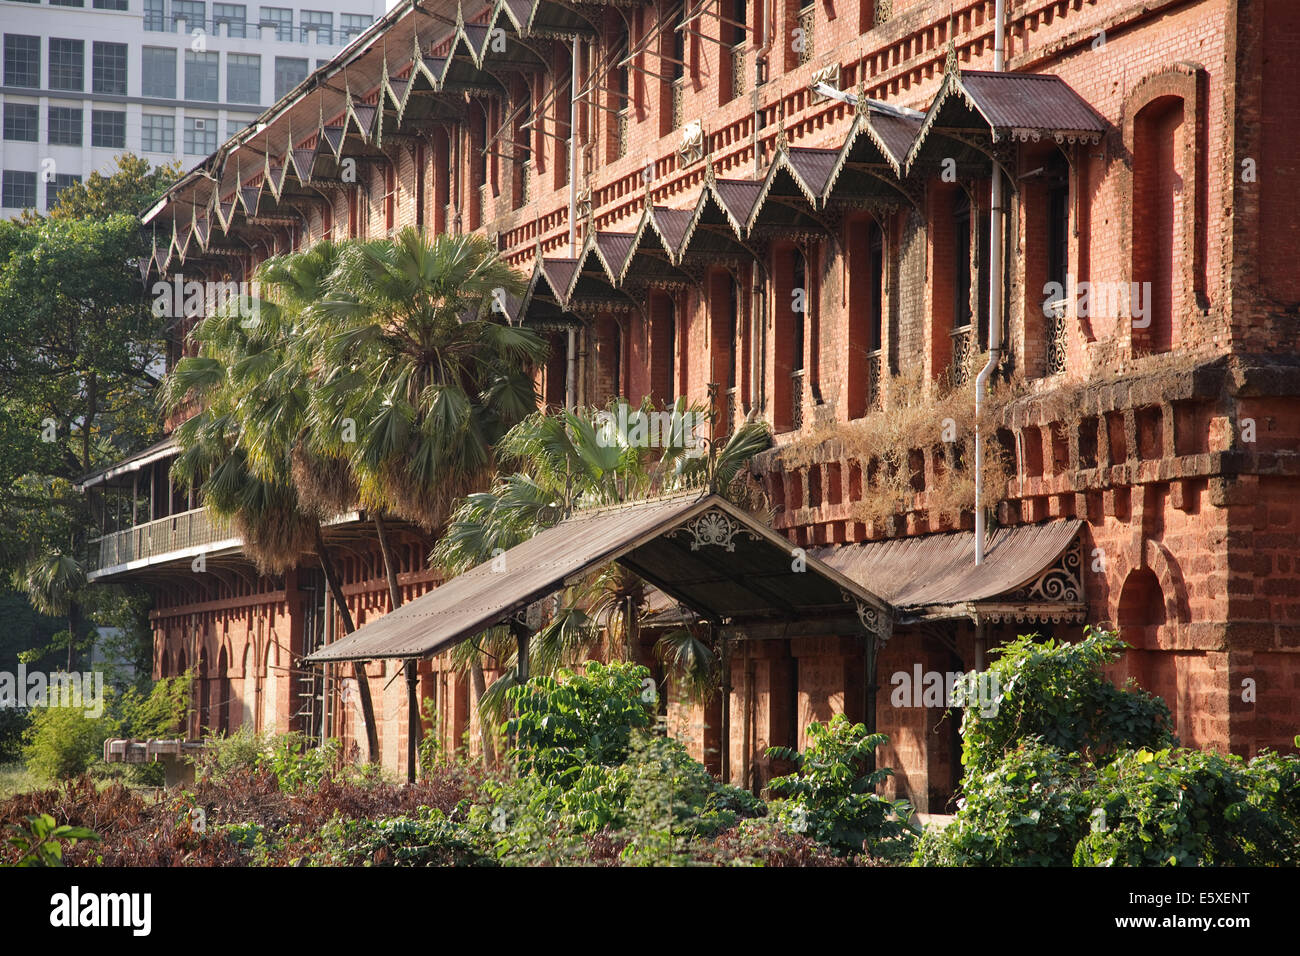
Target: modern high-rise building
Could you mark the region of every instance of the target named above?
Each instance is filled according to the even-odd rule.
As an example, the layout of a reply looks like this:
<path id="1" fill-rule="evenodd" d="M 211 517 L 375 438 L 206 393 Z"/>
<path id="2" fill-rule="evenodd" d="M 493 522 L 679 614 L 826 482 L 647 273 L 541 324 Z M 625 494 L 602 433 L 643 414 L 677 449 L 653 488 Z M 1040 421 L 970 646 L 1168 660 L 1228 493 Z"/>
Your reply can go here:
<path id="1" fill-rule="evenodd" d="M 367 28 L 384 10 L 385 0 L 310 0 L 313 8 L 181 0 L 0 0 L 0 31 L 3 35 L 2 139 L 0 143 L 0 216 L 10 218 L 26 207 L 45 212 L 62 189 L 95 171 L 110 172 L 118 155 L 130 151 L 159 164 L 179 160 L 187 170 L 291 90 Z"/>

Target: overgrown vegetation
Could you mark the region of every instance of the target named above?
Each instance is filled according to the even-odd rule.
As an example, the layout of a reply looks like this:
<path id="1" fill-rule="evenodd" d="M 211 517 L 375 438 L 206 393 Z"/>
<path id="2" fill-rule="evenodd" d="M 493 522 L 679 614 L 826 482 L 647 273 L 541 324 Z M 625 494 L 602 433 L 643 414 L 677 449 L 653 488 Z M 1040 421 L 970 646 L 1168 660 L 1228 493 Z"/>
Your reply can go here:
<path id="1" fill-rule="evenodd" d="M 811 723 L 807 730 L 809 745 L 803 753 L 782 747 L 769 748 L 768 756 L 795 763 L 796 772 L 772 780 L 769 787 L 773 794 L 787 797 L 780 807 L 777 818 L 795 832 L 806 833 L 842 854 L 883 850 L 893 857 L 909 852 L 915 831 L 910 824 L 912 808 L 906 800 L 888 801 L 875 792 L 893 774 L 890 768 L 870 769 L 876 748 L 887 741 L 885 734 L 869 734 L 864 726 L 838 714 L 827 724 Z"/>
<path id="2" fill-rule="evenodd" d="M 349 865 L 397 866 L 638 865 L 882 865 L 910 858 L 916 865 L 1295 865 L 1300 862 L 1300 760 L 1267 753 L 1251 760 L 1175 748 L 1164 702 L 1134 687 L 1113 687 L 1101 671 L 1124 646 L 1106 631 L 1089 631 L 1077 645 L 1019 639 L 1002 649 L 993 667 L 1003 692 L 997 714 L 973 706 L 963 720 L 965 775 L 956 818 L 942 830 L 928 829 L 918 842 L 909 804 L 876 793 L 892 772 L 873 764 L 884 737 L 840 716 L 808 727 L 806 749 L 771 748 L 769 756 L 794 764 L 793 773 L 772 779 L 766 799 L 718 782 L 682 743 L 658 732 L 648 669 L 620 661 L 537 677 L 508 691 L 509 768 L 490 773 L 447 755 L 427 760 L 420 783 L 401 787 L 341 762 L 335 746 L 318 747 L 300 735 L 268 737 L 242 732 L 213 742 L 199 762 L 196 784 L 156 796 L 80 776 L 53 790 L 25 793 L 0 804 L 0 828 L 15 836 L 0 853 L 0 862 L 15 864 L 43 856 L 77 865 Z M 91 845 L 67 839 L 80 831 L 60 829 L 86 827 L 101 839 Z M 141 705 L 136 710 L 164 719 L 168 709 Z"/>
<path id="3" fill-rule="evenodd" d="M 23 755 L 30 773 L 49 781 L 64 780 L 89 772 L 102 776 L 110 772 L 102 760 L 104 740 L 115 737 L 142 739 L 173 737 L 181 731 L 189 698 L 192 674 L 157 681 L 147 695 L 134 688 L 118 693 L 107 687 L 104 714 L 95 717 L 78 707 L 42 707 L 32 709 L 24 735 Z M 135 782 L 153 785 L 161 784 L 163 776 L 162 764 L 129 765 L 127 772 Z"/>
<path id="4" fill-rule="evenodd" d="M 1300 759 L 1267 753 L 1252 760 L 1177 748 L 1165 702 L 1134 686 L 1116 687 L 1103 676 L 1102 667 L 1118 658 L 1124 646 L 1113 633 L 1089 629 L 1078 644 L 1037 643 L 1025 636 L 1000 649 L 992 668 L 1004 693 L 996 715 L 984 716 L 976 707 L 966 710 L 963 727 L 965 773 L 955 818 L 944 830 L 926 832 L 915 860 L 921 865 L 1296 865 L 1300 851 Z"/>
<path id="5" fill-rule="evenodd" d="M 975 412 L 970 397 L 970 386 L 955 386 L 949 378 L 927 383 L 920 370 L 891 377 L 887 404 L 860 419 L 817 427 L 775 451 L 771 463 L 787 470 L 803 469 L 822 460 L 819 450 L 829 442 L 836 444 L 834 460 L 855 459 L 862 467 L 861 496 L 849 503 L 854 520 L 879 523 L 920 507 L 920 493 L 924 491 L 924 509 L 952 523 L 975 506 L 974 457 Z M 984 458 L 984 507 L 993 508 L 1004 495 L 1015 450 L 1001 447 L 996 437 L 1002 407 L 1013 398 L 1009 387 L 990 392 L 980 424 L 986 438 Z M 927 482 L 924 478 L 922 452 L 932 451 L 940 463 Z M 800 508 L 800 503 L 787 503 L 786 508 Z"/>

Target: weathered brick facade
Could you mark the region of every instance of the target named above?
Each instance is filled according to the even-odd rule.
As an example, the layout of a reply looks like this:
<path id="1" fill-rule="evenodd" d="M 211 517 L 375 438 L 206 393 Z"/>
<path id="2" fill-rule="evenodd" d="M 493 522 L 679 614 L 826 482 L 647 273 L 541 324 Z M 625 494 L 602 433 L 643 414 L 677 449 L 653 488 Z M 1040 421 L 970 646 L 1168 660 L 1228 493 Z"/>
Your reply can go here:
<path id="1" fill-rule="evenodd" d="M 1006 71 L 1060 76 L 1108 124 L 1098 142 L 1019 137 L 993 151 L 1007 171 L 1005 331 L 997 437 L 1010 456 L 1007 487 L 997 489 L 996 522 L 1008 525 L 1083 518 L 1083 575 L 1090 620 L 1116 623 L 1133 648 L 1116 669 L 1168 700 L 1184 744 L 1247 754 L 1288 745 L 1300 726 L 1300 366 L 1296 353 L 1300 195 L 1294 187 L 1300 6 L 1280 0 L 1015 0 L 1008 3 Z M 715 3 L 674 38 L 675 4 L 538 5 L 539 17 L 577 11 L 590 27 L 578 42 L 577 221 L 569 222 L 570 40 L 538 32 L 516 62 L 493 65 L 495 29 L 503 46 L 520 32 L 499 4 L 478 17 L 470 4 L 458 39 L 455 6 L 435 1 L 397 8 L 374 33 L 268 114 L 268 130 L 212 160 L 218 187 L 191 178 L 175 189 L 160 221 L 177 217 L 178 240 L 158 260 L 173 271 L 198 210 L 212 203 L 212 248 L 189 246 L 183 269 L 223 275 L 216 216 L 228 235 L 257 236 L 255 260 L 327 237 L 380 237 L 409 225 L 439 232 L 481 229 L 526 273 L 542 258 L 575 259 L 596 232 L 634 233 L 649 207 L 690 210 L 714 180 L 760 179 L 786 147 L 840 149 L 855 109 L 809 91 L 812 73 L 838 66 L 838 86 L 901 108 L 929 109 L 947 69 L 991 70 L 994 0 Z M 907 375 L 938 390 L 986 315 L 990 166 L 963 162 L 950 182 L 936 163 L 905 168 L 892 202 L 802 209 L 799 226 L 733 231 L 740 255 L 677 259 L 671 279 L 610 281 L 608 296 L 561 301 L 577 329 L 577 402 L 602 404 L 613 394 L 704 402 L 710 382 L 735 389 L 729 403 L 772 424 L 777 445 L 756 463 L 783 532 L 800 547 L 972 527 L 972 502 L 952 516 L 935 495 L 936 481 L 953 466 L 937 433 L 912 435 L 913 495 L 889 521 L 864 518 L 880 465 L 846 452 L 862 423 L 897 401 Z M 297 727 L 305 568 L 284 578 L 158 588 L 158 674 L 205 657 L 206 677 L 230 711 L 211 726 Z M 801 742 L 808 721 L 865 708 L 861 644 L 845 635 L 744 643 L 731 654 L 730 779 L 757 784 L 771 775 L 762 748 Z M 956 778 L 954 723 L 940 708 L 891 708 L 886 678 L 897 670 L 969 670 L 978 655 L 974 622 L 949 622 L 944 642 L 921 630 L 900 632 L 881 654 L 877 725 L 892 738 L 881 760 L 921 808 L 941 811 Z M 220 212 L 230 190 L 264 184 L 254 149 L 282 164 L 291 129 L 294 149 L 336 153 L 314 201 L 288 190 L 274 206 L 301 210 L 302 220 Z M 422 696 L 437 696 L 446 744 L 476 733 L 468 683 L 443 661 L 422 663 Z M 405 766 L 405 685 L 390 662 L 370 665 L 386 765 Z M 376 544 L 361 535 L 346 562 L 347 593 L 358 624 L 384 612 L 388 601 Z M 1124 292 L 1102 309 L 1075 304 L 1058 323 L 1044 312 L 1044 286 L 1058 275 Z M 449 56 L 476 74 L 477 42 L 487 79 L 412 94 L 412 47 L 438 70 Z M 702 757 L 716 746 L 717 706 L 672 713 Z M 403 584 L 414 597 L 437 582 L 422 566 L 428 543 L 406 531 Z M 558 355 L 538 375 L 544 402 L 565 400 L 565 334 L 551 334 Z M 1075 636 L 1078 625 L 991 623 L 983 636 L 992 642 L 1029 629 Z M 332 733 L 354 740 L 360 725 L 332 682 Z M 1129 283 L 1150 283 L 1143 321 L 1133 322 Z M 678 149 L 692 120 L 702 126 L 699 155 Z M 342 130 L 342 149 L 326 148 L 319 121 Z M 356 159 L 356 186 L 339 177 L 348 157 Z"/>

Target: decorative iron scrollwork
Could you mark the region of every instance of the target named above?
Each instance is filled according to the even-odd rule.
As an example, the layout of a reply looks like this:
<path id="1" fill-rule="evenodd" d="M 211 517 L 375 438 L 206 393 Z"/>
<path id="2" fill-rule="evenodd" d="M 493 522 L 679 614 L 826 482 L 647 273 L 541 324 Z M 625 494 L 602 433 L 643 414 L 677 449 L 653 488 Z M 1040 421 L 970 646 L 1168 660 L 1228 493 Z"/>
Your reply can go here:
<path id="1" fill-rule="evenodd" d="M 841 591 L 841 596 L 844 601 L 854 603 L 857 616 L 863 628 L 874 636 L 880 646 L 886 644 L 892 635 L 894 622 L 893 617 L 888 610 L 876 607 L 851 595 L 845 591 Z"/>
<path id="2" fill-rule="evenodd" d="M 1010 597 L 1015 600 L 1063 603 L 1079 603 L 1084 600 L 1082 579 L 1080 572 L 1082 560 L 1079 546 L 1076 542 L 1052 565 L 1043 571 L 1033 580 L 1015 591 Z"/>
<path id="3" fill-rule="evenodd" d="M 690 547 L 693 552 L 704 546 L 720 547 L 729 552 L 734 552 L 736 536 L 742 534 L 755 541 L 761 540 L 758 534 L 742 525 L 720 510 L 710 510 L 694 519 L 686 525 L 669 533 L 670 537 L 685 532 L 690 536 Z"/>
<path id="4" fill-rule="evenodd" d="M 802 32 L 800 36 L 800 44 L 797 50 L 797 61 L 800 66 L 812 59 L 814 52 L 815 7 L 809 6 L 800 11 L 798 15 L 798 25 Z"/>
<path id="5" fill-rule="evenodd" d="M 1050 375 L 1060 373 L 1066 369 L 1068 352 L 1068 340 L 1065 302 L 1059 302 L 1044 310 L 1045 314 L 1044 318 L 1046 335 L 1046 373 Z"/>

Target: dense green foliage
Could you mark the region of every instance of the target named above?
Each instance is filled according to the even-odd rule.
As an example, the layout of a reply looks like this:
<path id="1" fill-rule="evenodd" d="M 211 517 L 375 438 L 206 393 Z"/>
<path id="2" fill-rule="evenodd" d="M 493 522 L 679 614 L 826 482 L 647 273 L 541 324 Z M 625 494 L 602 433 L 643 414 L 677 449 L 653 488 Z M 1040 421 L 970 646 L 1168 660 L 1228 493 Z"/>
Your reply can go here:
<path id="1" fill-rule="evenodd" d="M 1177 744 L 1171 733 L 1171 716 L 1164 701 L 1130 683 L 1123 688 L 1116 687 L 1103 673 L 1103 666 L 1118 660 L 1125 646 L 1114 632 L 1087 628 L 1083 640 L 1074 643 L 1040 642 L 1028 635 L 989 651 L 996 658 L 989 669 L 1001 694 L 994 712 L 985 714 L 986 708 L 968 707 L 962 720 L 963 762 L 971 774 L 988 771 L 1022 740 L 1033 737 L 1064 753 L 1076 752 L 1102 762 L 1122 748 L 1141 747 L 1157 748 Z"/>
<path id="2" fill-rule="evenodd" d="M 1095 824 L 1079 843 L 1072 861 L 1077 865 L 1291 865 L 1300 865 L 1300 759 L 1266 753 L 1247 762 L 1238 757 L 1188 750 L 1152 752 L 1144 749 L 1125 753 L 1099 770 L 1090 795 L 1095 808 Z"/>
<path id="3" fill-rule="evenodd" d="M 283 791 L 289 793 L 315 789 L 330 775 L 349 773 L 343 766 L 338 740 L 330 740 L 322 744 L 297 732 L 276 735 L 258 734 L 246 728 L 242 728 L 231 736 L 211 738 L 203 752 L 193 760 L 199 778 L 228 781 L 243 776 L 265 773 L 271 775 Z M 375 772 L 367 767 L 362 776 L 373 776 Z"/>
<path id="4" fill-rule="evenodd" d="M 850 722 L 843 714 L 836 714 L 828 724 L 812 723 L 807 727 L 808 747 L 803 753 L 784 747 L 768 748 L 768 756 L 796 763 L 795 773 L 773 779 L 768 786 L 772 794 L 788 798 L 781 804 L 777 818 L 795 832 L 804 833 L 844 854 L 878 850 L 884 841 L 896 840 L 906 845 L 914 832 L 909 822 L 913 810 L 906 800 L 888 801 L 875 792 L 893 773 L 889 768 L 869 770 L 876 748 L 888 740 L 884 734 L 869 734 L 863 724 Z"/>
<path id="5" fill-rule="evenodd" d="M 23 752 L 29 770 L 38 776 L 53 780 L 64 780 L 92 770 L 103 771 L 102 756 L 104 740 L 115 737 L 138 739 L 173 737 L 181 732 L 188 703 L 192 674 L 157 681 L 147 695 L 132 687 L 119 694 L 106 685 L 103 714 L 92 716 L 80 707 L 39 707 L 31 710 Z M 130 775 L 139 782 L 157 785 L 162 782 L 163 770 L 160 763 L 131 766 Z"/>
<path id="6" fill-rule="evenodd" d="M 116 722 L 111 719 L 90 717 L 82 708 L 68 707 L 41 707 L 33 710 L 30 726 L 27 731 L 24 755 L 28 769 L 38 776 L 51 780 L 67 779 L 84 773 L 98 760 L 102 759 L 103 742 L 115 734 Z"/>
<path id="7" fill-rule="evenodd" d="M 944 830 L 926 832 L 915 860 L 921 865 L 1294 865 L 1300 840 L 1300 758 L 1263 754 L 1246 764 L 1241 758 L 1170 747 L 1169 712 L 1163 701 L 1135 687 L 1114 687 L 1101 672 L 1124 645 L 1111 633 L 1089 630 L 1078 644 L 1037 643 L 1025 636 L 1004 647 L 992 670 L 998 674 L 1004 696 L 996 715 L 986 718 L 974 707 L 967 709 L 963 723 L 965 772 L 956 817 Z"/>
<path id="8" fill-rule="evenodd" d="M 992 768 L 978 771 L 968 768 L 962 782 L 958 813 L 942 831 L 927 831 L 919 846 L 916 861 L 925 865 L 1035 866 L 1070 864 L 1074 848 L 1088 828 L 1092 808 L 1088 777 L 1082 772 L 1077 756 L 1064 754 L 1033 739 L 1010 751 Z"/>
<path id="9" fill-rule="evenodd" d="M 132 664 L 145 656 L 147 636 L 138 601 L 117 588 L 84 586 L 86 541 L 98 533 L 99 519 L 75 484 L 79 478 L 155 441 L 159 431 L 153 399 L 162 352 L 164 317 L 152 315 L 136 262 L 149 252 L 135 215 L 176 176 L 175 168 L 154 169 L 138 157 L 124 157 L 113 176 L 92 175 L 86 182 L 64 190 L 49 217 L 29 216 L 0 223 L 0 578 L 30 596 L 35 607 L 62 620 L 63 628 L 34 627 L 24 639 L 15 631 L 0 637 L 0 666 L 11 661 L 11 653 L 47 667 L 57 651 L 71 670 L 96 636 L 92 625 L 126 628 L 121 650 Z"/>
<path id="10" fill-rule="evenodd" d="M 649 726 L 652 720 L 650 710 L 642 698 L 643 686 L 650 673 L 643 666 L 618 662 L 608 665 L 589 661 L 581 674 L 563 670 L 555 677 L 542 675 L 514 688 L 507 695 L 517 712 L 507 723 L 505 732 L 517 742 L 511 755 L 521 774 L 535 774 L 543 783 L 570 786 L 586 768 L 606 768 L 625 762 L 632 730 Z"/>

